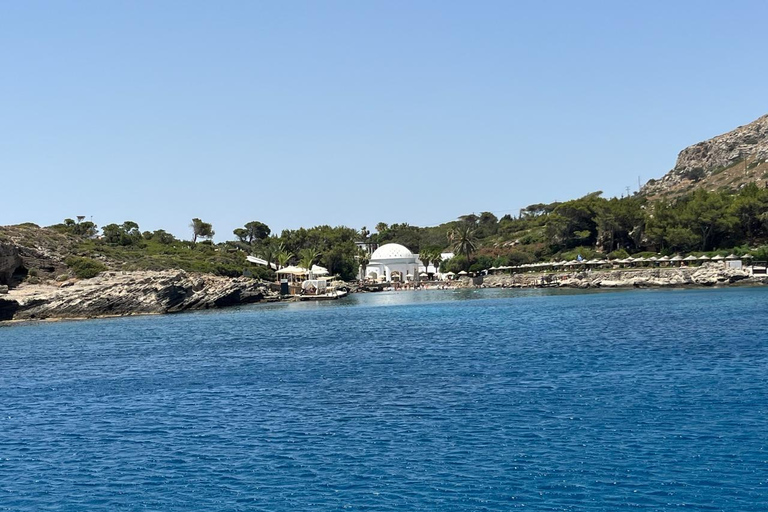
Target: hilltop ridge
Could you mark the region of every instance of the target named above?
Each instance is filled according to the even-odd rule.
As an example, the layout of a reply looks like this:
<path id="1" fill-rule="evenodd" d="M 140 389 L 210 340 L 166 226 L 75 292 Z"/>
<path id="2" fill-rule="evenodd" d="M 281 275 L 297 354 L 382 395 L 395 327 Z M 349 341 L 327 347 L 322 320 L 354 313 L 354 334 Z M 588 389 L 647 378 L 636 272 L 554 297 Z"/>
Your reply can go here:
<path id="1" fill-rule="evenodd" d="M 755 183 L 761 188 L 765 188 L 768 177 L 768 113 L 746 125 L 740 126 L 728 132 L 690 146 L 682 150 L 679 154 L 674 168 L 658 180 L 650 179 L 639 192 L 651 199 L 662 197 L 674 197 L 698 188 L 713 191 L 721 189 L 737 190 L 749 183 Z"/>

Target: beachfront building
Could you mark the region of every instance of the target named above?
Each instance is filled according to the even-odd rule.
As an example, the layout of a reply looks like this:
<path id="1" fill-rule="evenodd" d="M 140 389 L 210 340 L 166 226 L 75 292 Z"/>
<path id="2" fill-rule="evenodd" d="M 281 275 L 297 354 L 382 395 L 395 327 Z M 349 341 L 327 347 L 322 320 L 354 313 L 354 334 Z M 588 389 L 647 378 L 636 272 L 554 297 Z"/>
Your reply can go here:
<path id="1" fill-rule="evenodd" d="M 402 245 L 394 243 L 389 243 L 381 246 L 372 253 L 368 265 L 366 266 L 365 275 L 367 279 L 382 282 L 397 282 L 418 281 L 419 267 L 420 263 L 417 257 L 409 249 Z"/>

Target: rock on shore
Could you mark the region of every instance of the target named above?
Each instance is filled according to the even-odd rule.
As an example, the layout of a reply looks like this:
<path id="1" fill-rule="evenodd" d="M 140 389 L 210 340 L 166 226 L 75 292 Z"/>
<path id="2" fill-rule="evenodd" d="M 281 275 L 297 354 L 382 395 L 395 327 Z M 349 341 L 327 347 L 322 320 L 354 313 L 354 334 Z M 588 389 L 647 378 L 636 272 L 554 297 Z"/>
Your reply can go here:
<path id="1" fill-rule="evenodd" d="M 23 285 L 0 297 L 0 320 L 18 320 L 84 318 L 141 314 L 157 314 L 216 308 L 258 302 L 268 297 L 270 293 L 263 284 L 248 278 L 230 278 L 208 275 L 199 275 L 176 270 L 170 271 L 105 272 L 92 279 L 64 283 L 60 286 L 44 285 Z"/>
<path id="2" fill-rule="evenodd" d="M 751 276 L 748 270 L 725 268 L 715 263 L 699 267 L 612 270 L 571 273 L 495 275 L 485 277 L 483 283 L 484 287 L 546 287 L 593 288 L 609 288 L 703 286 L 725 285 L 739 282 L 759 284 L 768 282 L 766 276 Z"/>

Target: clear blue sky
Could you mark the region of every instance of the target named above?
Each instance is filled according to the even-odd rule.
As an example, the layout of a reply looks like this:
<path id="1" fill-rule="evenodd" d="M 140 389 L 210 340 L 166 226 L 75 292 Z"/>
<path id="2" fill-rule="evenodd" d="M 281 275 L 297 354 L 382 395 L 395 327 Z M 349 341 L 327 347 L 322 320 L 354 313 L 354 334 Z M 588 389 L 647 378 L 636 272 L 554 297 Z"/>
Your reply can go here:
<path id="1" fill-rule="evenodd" d="M 302 2 L 120 1 L 0 2 L 0 225 L 31 221 L 45 226 L 81 214 L 101 225 L 133 219 L 145 230 L 164 228 L 186 239 L 193 216 L 214 224 L 217 242 L 231 238 L 231 230 L 251 220 L 261 220 L 276 230 L 321 224 L 373 227 L 378 221 L 433 225 L 473 212 L 515 213 L 528 204 L 574 198 L 599 189 L 610 197 L 667 172 L 683 147 L 745 124 L 768 112 L 766 49 L 768 45 L 768 3 L 761 1 L 501 2 L 310 1 Z"/>

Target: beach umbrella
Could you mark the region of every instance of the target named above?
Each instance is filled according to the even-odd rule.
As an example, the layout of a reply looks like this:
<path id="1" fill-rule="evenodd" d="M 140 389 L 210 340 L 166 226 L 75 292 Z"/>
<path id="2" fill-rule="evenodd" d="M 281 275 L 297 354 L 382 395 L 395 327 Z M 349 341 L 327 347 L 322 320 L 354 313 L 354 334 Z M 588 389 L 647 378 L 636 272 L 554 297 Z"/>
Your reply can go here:
<path id="1" fill-rule="evenodd" d="M 670 258 L 667 256 L 663 256 L 657 260 L 660 261 L 666 262 L 670 261 Z"/>
<path id="2" fill-rule="evenodd" d="M 706 255 L 703 255 L 699 257 L 696 259 L 703 261 L 707 261 L 711 259 L 711 258 Z"/>
<path id="3" fill-rule="evenodd" d="M 746 254 L 742 256 L 742 259 L 753 259 L 753 256 L 749 254 Z"/>
<path id="4" fill-rule="evenodd" d="M 418 275 L 421 277 L 428 277 L 428 274 L 424 272 L 423 272 Z"/>
<path id="5" fill-rule="evenodd" d="M 317 275 L 328 275 L 329 271 L 324 267 L 323 267 L 316 265 L 312 265 L 311 272 L 312 274 Z"/>
<path id="6" fill-rule="evenodd" d="M 683 261 L 683 259 L 680 255 L 676 255 L 669 260 L 670 261 Z"/>
<path id="7" fill-rule="evenodd" d="M 721 261 L 725 259 L 724 257 L 720 255 L 717 255 L 713 257 L 710 259 L 713 261 Z"/>
<path id="8" fill-rule="evenodd" d="M 689 255 L 689 256 L 683 259 L 683 261 L 697 261 L 698 259 L 698 258 L 692 255 Z"/>
<path id="9" fill-rule="evenodd" d="M 306 269 L 301 267 L 293 266 L 288 266 L 282 269 L 277 270 L 277 274 L 301 275 L 304 275 L 310 272 Z"/>
<path id="10" fill-rule="evenodd" d="M 660 259 L 655 256 L 650 256 L 652 257 L 648 258 L 648 261 L 652 261 L 654 262 L 659 260 Z"/>
<path id="11" fill-rule="evenodd" d="M 726 259 L 730 260 L 734 260 L 739 259 L 738 256 L 737 256 L 732 253 L 727 256 L 726 255 Z"/>
<path id="12" fill-rule="evenodd" d="M 463 270 L 459 272 L 458 275 L 467 275 L 469 274 L 465 271 Z"/>

